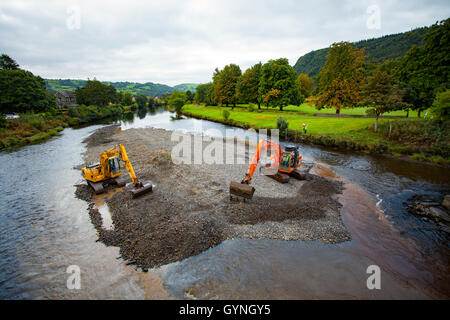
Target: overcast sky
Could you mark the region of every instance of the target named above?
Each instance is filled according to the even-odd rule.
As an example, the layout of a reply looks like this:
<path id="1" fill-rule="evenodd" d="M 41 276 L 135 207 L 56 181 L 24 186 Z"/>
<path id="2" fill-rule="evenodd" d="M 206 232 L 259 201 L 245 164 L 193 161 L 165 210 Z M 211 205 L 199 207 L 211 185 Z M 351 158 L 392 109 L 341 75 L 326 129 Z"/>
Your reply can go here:
<path id="1" fill-rule="evenodd" d="M 201 83 L 210 81 L 214 69 L 232 63 L 239 64 L 242 70 L 260 61 L 284 57 L 293 65 L 300 56 L 312 50 L 319 49 L 339 41 L 356 41 L 410 30 L 417 27 L 426 26 L 450 16 L 450 0 L 434 1 L 405 0 L 333 1 L 308 0 L 304 1 L 248 1 L 244 0 L 142 1 L 129 0 L 121 1 L 44 1 L 0 0 L 0 52 L 10 55 L 24 68 L 45 78 L 72 78 L 79 79 L 96 78 L 100 80 L 120 81 L 153 82 L 171 85 L 189 82 Z"/>

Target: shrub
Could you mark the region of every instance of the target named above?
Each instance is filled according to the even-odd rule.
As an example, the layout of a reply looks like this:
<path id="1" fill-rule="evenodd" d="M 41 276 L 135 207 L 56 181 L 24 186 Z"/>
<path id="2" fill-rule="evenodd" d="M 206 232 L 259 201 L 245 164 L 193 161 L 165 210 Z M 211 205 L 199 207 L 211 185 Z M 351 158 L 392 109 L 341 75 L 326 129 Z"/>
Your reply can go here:
<path id="1" fill-rule="evenodd" d="M 79 118 L 80 116 L 79 112 L 78 111 L 77 107 L 69 107 L 67 115 L 71 117 L 75 117 Z"/>
<path id="2" fill-rule="evenodd" d="M 277 128 L 280 132 L 280 135 L 285 135 L 289 124 L 288 125 L 288 121 L 285 118 L 281 117 L 280 116 L 277 120 Z"/>
<path id="3" fill-rule="evenodd" d="M 223 110 L 222 113 L 223 118 L 226 120 L 228 120 L 230 116 L 230 112 L 227 110 Z"/>
<path id="4" fill-rule="evenodd" d="M 7 123 L 7 121 L 4 117 L 4 116 L 0 114 L 0 127 L 2 128 L 6 127 Z"/>
<path id="5" fill-rule="evenodd" d="M 9 147 L 18 144 L 20 140 L 16 137 L 15 136 L 11 136 L 2 140 L 2 145 L 3 143 L 4 147 Z"/>
<path id="6" fill-rule="evenodd" d="M 434 118 L 442 120 L 449 120 L 450 118 L 450 88 L 445 91 L 437 94 L 432 106 L 431 110 L 433 114 Z"/>
<path id="7" fill-rule="evenodd" d="M 372 108 L 368 108 L 370 109 L 366 109 L 365 112 L 367 116 L 372 117 L 376 117 L 376 110 Z"/>
<path id="8" fill-rule="evenodd" d="M 247 110 L 248 108 L 248 112 L 254 112 L 256 110 L 256 106 L 253 104 L 251 103 L 249 104 Z"/>
<path id="9" fill-rule="evenodd" d="M 41 130 L 44 128 L 44 120 L 40 116 L 33 114 L 21 114 L 19 118 L 19 122 L 24 125 L 27 125 L 36 129 L 40 131 Z"/>
<path id="10" fill-rule="evenodd" d="M 73 117 L 75 118 L 70 118 L 68 122 L 70 127 L 78 126 L 80 121 L 79 122 L 79 118 L 77 117 Z"/>

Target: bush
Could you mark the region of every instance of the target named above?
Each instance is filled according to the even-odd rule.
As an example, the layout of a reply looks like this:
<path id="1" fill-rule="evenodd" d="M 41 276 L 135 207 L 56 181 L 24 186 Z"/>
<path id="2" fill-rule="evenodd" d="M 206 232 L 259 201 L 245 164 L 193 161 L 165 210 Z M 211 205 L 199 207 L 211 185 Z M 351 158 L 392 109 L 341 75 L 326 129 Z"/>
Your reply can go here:
<path id="1" fill-rule="evenodd" d="M 0 126 L 1 128 L 5 128 L 7 124 L 7 120 L 5 119 L 3 115 L 0 114 Z"/>
<path id="2" fill-rule="evenodd" d="M 44 119 L 40 116 L 33 114 L 21 114 L 18 120 L 19 123 L 26 126 L 34 128 L 39 131 L 43 130 L 45 123 L 44 124 Z"/>
<path id="3" fill-rule="evenodd" d="M 384 122 L 380 124 L 378 134 L 387 138 L 392 141 L 394 141 L 406 146 L 408 150 L 405 150 L 405 153 L 427 153 L 436 155 L 440 155 L 446 158 L 450 157 L 450 150 L 447 146 L 450 144 L 449 123 L 440 121 L 422 120 L 413 121 L 405 120 L 395 120 L 397 121 Z"/>
<path id="4" fill-rule="evenodd" d="M 437 94 L 432 106 L 431 111 L 435 119 L 444 120 L 449 120 L 450 118 L 450 88 L 445 91 Z"/>
<path id="5" fill-rule="evenodd" d="M 78 108 L 76 107 L 69 107 L 67 115 L 71 117 L 75 117 L 79 118 L 80 116 L 79 111 L 78 113 Z"/>
<path id="6" fill-rule="evenodd" d="M 19 143 L 20 140 L 16 137 L 15 136 L 11 136 L 4 139 L 2 139 L 2 146 L 6 148 L 7 147 L 13 146 Z"/>
<path id="7" fill-rule="evenodd" d="M 256 110 L 256 106 L 253 104 L 249 104 L 247 110 L 248 108 L 248 112 L 254 112 Z"/>
<path id="8" fill-rule="evenodd" d="M 69 126 L 74 127 L 74 126 L 78 126 L 80 121 L 79 122 L 79 118 L 77 117 L 73 117 L 75 118 L 70 118 L 68 122 Z"/>
<path id="9" fill-rule="evenodd" d="M 376 113 L 375 109 L 371 108 L 367 109 L 366 108 L 365 112 L 367 116 L 372 117 L 376 117 Z"/>
<path id="10" fill-rule="evenodd" d="M 228 120 L 230 116 L 230 112 L 227 110 L 223 110 L 222 113 L 223 118 L 226 120 Z"/>
<path id="11" fill-rule="evenodd" d="M 277 128 L 280 132 L 280 135 L 285 135 L 289 124 L 288 125 L 288 121 L 285 118 L 281 117 L 280 116 L 277 120 Z"/>

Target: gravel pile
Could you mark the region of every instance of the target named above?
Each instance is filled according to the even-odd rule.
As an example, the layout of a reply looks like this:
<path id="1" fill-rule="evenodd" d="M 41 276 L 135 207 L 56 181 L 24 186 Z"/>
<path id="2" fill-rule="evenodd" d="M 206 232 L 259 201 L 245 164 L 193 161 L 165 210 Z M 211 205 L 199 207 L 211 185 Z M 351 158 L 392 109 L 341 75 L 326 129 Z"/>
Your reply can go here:
<path id="1" fill-rule="evenodd" d="M 103 230 L 99 227 L 99 239 L 109 245 L 119 246 L 122 257 L 129 262 L 145 269 L 180 260 L 200 253 L 207 249 L 217 245 L 224 240 L 237 237 L 258 239 L 267 238 L 273 239 L 319 241 L 334 243 L 350 240 L 350 235 L 343 224 L 340 215 L 341 206 L 335 196 L 343 191 L 341 182 L 310 174 L 308 180 L 299 181 L 293 178 L 285 185 L 265 176 L 256 174 L 251 184 L 257 189 L 252 200 L 244 202 L 229 199 L 229 181 L 240 181 L 248 168 L 248 164 L 232 165 L 202 164 L 174 164 L 171 158 L 171 151 L 176 142 L 171 142 L 172 132 L 160 129 L 132 129 L 114 133 L 116 128 L 94 133 L 95 138 L 88 138 L 88 149 L 85 155 L 86 164 L 96 162 L 101 152 L 119 143 L 124 144 L 137 175 L 143 181 L 151 180 L 155 186 L 153 192 L 135 199 L 125 190 L 116 193 L 106 201 L 112 213 L 114 230 Z M 91 202 L 90 190 L 84 184 L 77 188 L 76 194 L 79 198 Z M 247 160 L 252 157 L 254 146 L 250 145 L 249 150 L 242 156 Z M 209 144 L 204 142 L 203 148 Z M 237 141 L 236 145 L 243 142 Z"/>

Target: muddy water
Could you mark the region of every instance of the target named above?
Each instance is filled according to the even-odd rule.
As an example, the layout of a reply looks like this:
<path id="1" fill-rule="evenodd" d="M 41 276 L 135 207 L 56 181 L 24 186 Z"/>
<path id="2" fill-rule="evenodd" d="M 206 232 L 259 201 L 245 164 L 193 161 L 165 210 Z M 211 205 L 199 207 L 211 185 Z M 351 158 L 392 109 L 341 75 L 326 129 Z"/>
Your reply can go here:
<path id="1" fill-rule="evenodd" d="M 5 205 L 0 208 L 0 299 L 45 298 L 144 298 L 148 299 L 169 298 L 288 298 L 444 298 L 449 296 L 448 259 L 448 237 L 435 227 L 408 214 L 403 208 L 402 202 L 415 193 L 437 195 L 450 192 L 448 184 L 450 174 L 448 169 L 390 159 L 325 150 L 316 147 L 302 146 L 302 152 L 307 160 L 322 165 L 314 169 L 319 174 L 338 177 L 347 183 L 346 190 L 340 199 L 343 204 L 342 216 L 353 237 L 352 241 L 337 245 L 292 241 L 231 239 L 197 256 L 144 273 L 124 264 L 119 258 L 118 249 L 95 242 L 97 237 L 86 210 L 88 204 L 75 198 L 73 185 L 82 181 L 75 166 L 81 163 L 84 146 L 81 141 L 98 127 L 89 127 L 78 130 L 66 129 L 61 136 L 39 145 L 27 146 L 13 153 L 0 153 L 0 198 Z M 152 127 L 202 132 L 212 128 L 224 132 L 227 126 L 197 119 L 170 120 L 171 114 L 163 111 L 122 123 L 122 130 L 134 127 Z M 366 268 L 374 263 L 381 268 L 381 290 L 368 290 Z M 82 289 L 68 290 L 66 268 L 70 265 L 80 265 Z M 110 223 L 109 210 L 101 197 L 95 200 L 105 223 Z M 237 137 L 245 135 L 245 130 L 236 130 Z"/>

